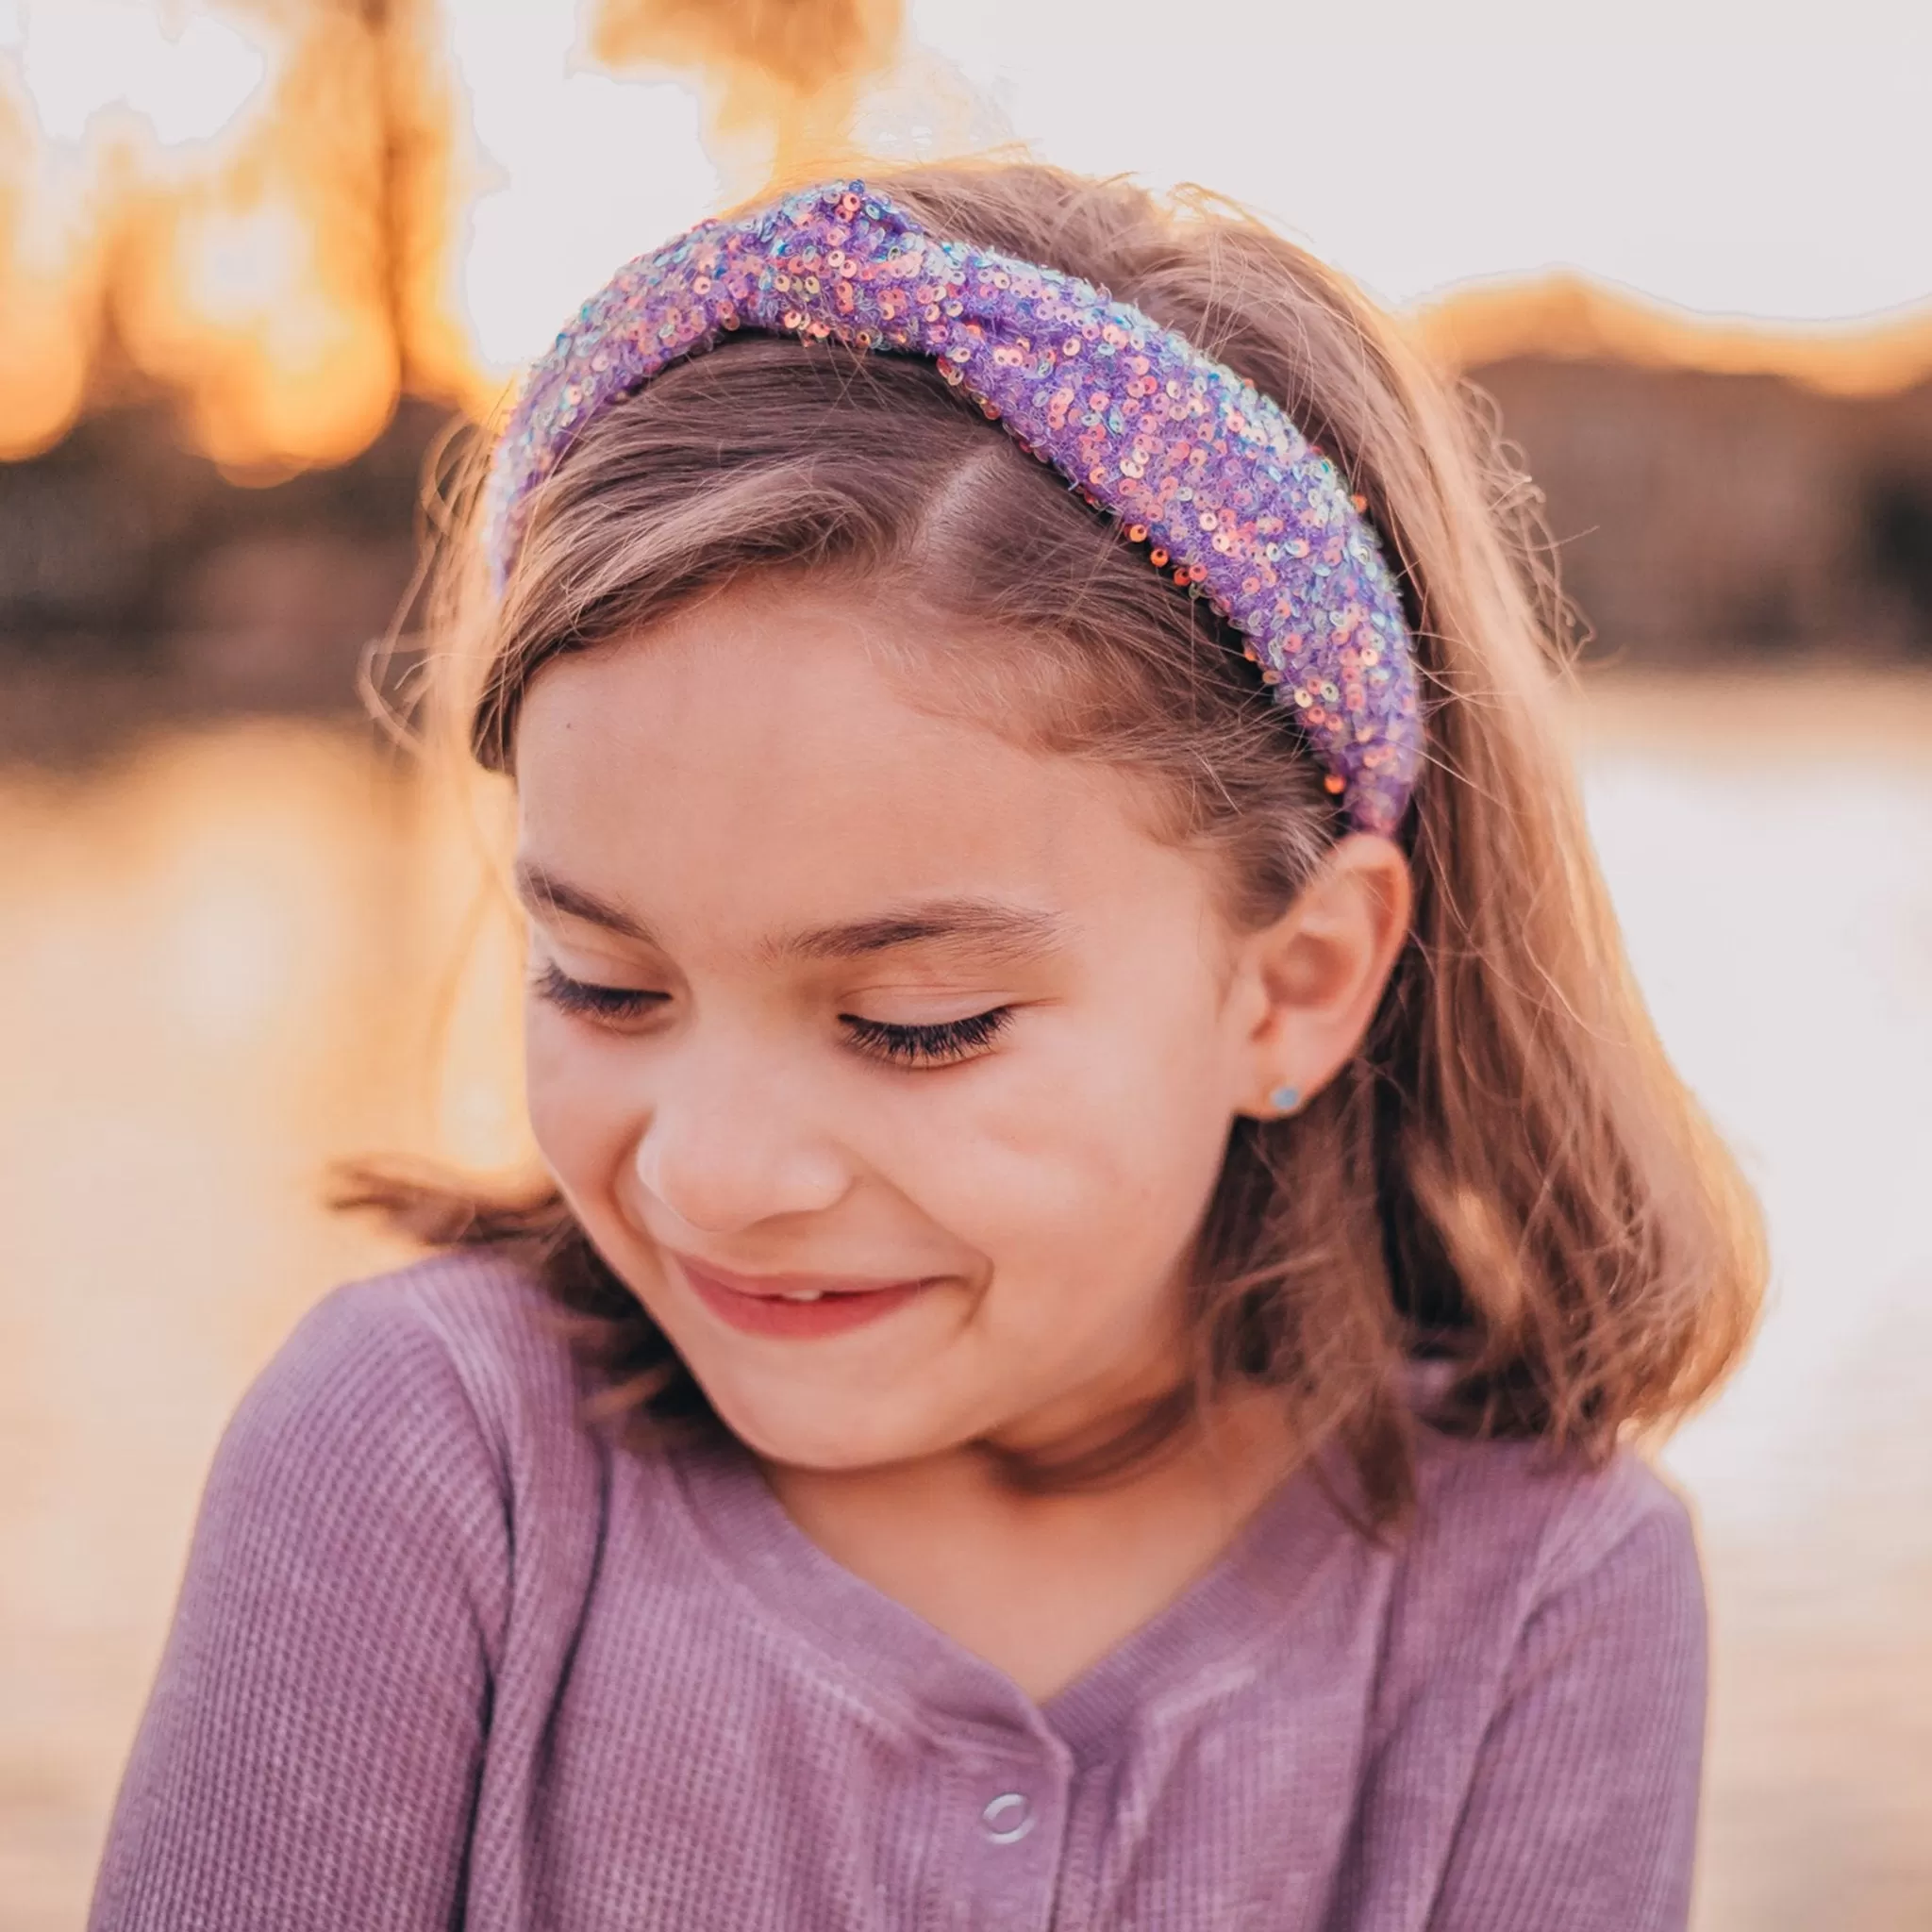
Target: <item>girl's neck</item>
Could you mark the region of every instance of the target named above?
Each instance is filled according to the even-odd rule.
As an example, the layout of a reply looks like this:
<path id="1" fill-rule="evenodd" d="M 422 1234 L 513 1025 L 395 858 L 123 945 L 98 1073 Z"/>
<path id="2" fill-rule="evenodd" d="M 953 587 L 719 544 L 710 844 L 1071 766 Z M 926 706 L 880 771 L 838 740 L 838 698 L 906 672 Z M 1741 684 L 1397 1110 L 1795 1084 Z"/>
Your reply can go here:
<path id="1" fill-rule="evenodd" d="M 1291 1472 L 1298 1458 L 1275 1401 L 1259 1391 L 1231 1400 L 1184 1434 L 1157 1462 L 1104 1488 L 1042 1491 L 1015 1483 L 1009 1458 L 971 1445 L 913 1462 L 850 1471 L 818 1471 L 767 1464 L 766 1477 L 783 1507 L 804 1533 L 835 1560 L 1008 1675 L 1034 1699 L 1042 1701 L 1075 1679 L 1211 1568 L 1255 1511 Z"/>

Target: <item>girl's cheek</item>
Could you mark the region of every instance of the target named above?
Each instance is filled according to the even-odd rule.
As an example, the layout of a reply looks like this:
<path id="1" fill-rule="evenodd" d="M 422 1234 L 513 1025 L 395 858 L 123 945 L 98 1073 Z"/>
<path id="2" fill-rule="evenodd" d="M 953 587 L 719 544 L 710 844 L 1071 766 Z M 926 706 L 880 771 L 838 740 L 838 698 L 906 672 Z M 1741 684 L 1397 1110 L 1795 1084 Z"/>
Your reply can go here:
<path id="1" fill-rule="evenodd" d="M 585 1191 L 641 1131 L 641 1099 L 634 1078 L 627 1078 L 610 1041 L 583 1038 L 584 1028 L 541 1006 L 532 1009 L 526 1023 L 525 1074 L 527 1108 L 534 1135 L 546 1161 L 573 1191 Z"/>

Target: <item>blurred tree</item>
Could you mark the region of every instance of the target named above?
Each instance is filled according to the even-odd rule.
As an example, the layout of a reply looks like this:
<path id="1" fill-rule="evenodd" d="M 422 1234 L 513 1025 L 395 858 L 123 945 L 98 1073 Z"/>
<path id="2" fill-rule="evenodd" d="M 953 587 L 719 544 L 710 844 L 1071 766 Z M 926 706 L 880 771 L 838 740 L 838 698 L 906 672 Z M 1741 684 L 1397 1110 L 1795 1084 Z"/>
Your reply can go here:
<path id="1" fill-rule="evenodd" d="M 286 52 L 275 90 L 221 187 L 232 208 L 253 213 L 259 230 L 239 239 L 229 294 L 259 292 L 264 308 L 308 313 L 308 328 L 265 326 L 252 392 L 233 412 L 257 425 L 269 459 L 334 459 L 352 453 L 381 427 L 400 392 L 456 399 L 471 380 L 471 360 L 447 298 L 448 247 L 456 204 L 453 92 L 443 52 L 444 25 L 436 0 L 244 0 Z M 326 401 L 318 394 L 321 358 L 306 354 L 323 334 L 347 340 L 354 351 L 336 357 Z M 269 390 L 313 400 L 311 410 L 294 421 L 280 421 Z M 178 252 L 163 268 L 181 279 L 184 264 Z M 290 238 L 281 257 L 277 217 Z"/>
<path id="2" fill-rule="evenodd" d="M 452 156 L 453 102 L 442 53 L 443 25 L 435 0 L 321 0 L 324 8 L 342 7 L 360 34 L 359 63 L 367 114 L 366 150 L 355 188 L 363 204 L 364 255 L 391 343 L 399 390 L 413 393 L 448 392 L 462 380 L 468 359 L 452 323 L 444 286 L 453 204 Z"/>
<path id="3" fill-rule="evenodd" d="M 158 389 L 176 400 L 193 442 L 231 469 L 266 475 L 350 457 L 382 430 L 401 392 L 466 399 L 476 378 L 448 291 L 458 124 L 443 47 L 445 24 L 439 0 L 221 0 L 222 31 L 255 62 L 258 80 L 219 121 L 185 135 L 113 100 L 57 135 L 0 90 L 0 455 L 27 455 L 61 435 L 80 407 L 113 407 Z M 69 69 L 81 73 L 92 50 L 78 42 L 58 49 Z M 164 37 L 176 15 L 155 3 Z"/>
<path id="4" fill-rule="evenodd" d="M 696 71 L 711 90 L 711 142 L 727 175 L 741 193 L 801 182 L 834 169 L 849 158 L 854 113 L 868 83 L 889 70 L 899 55 L 903 35 L 903 0 L 594 0 L 590 42 L 598 59 L 613 67 L 644 65 Z"/>

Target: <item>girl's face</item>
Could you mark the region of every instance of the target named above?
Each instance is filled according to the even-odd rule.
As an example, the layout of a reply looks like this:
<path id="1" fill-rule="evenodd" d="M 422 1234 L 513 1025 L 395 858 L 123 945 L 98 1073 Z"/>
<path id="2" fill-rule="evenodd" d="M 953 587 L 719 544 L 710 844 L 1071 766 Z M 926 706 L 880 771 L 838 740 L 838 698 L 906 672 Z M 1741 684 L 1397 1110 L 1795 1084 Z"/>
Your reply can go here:
<path id="1" fill-rule="evenodd" d="M 915 708 L 875 641 L 895 619 L 880 602 L 756 582 L 687 611 L 637 641 L 553 660 L 532 683 L 519 724 L 520 889 L 532 921 L 528 1093 L 538 1142 L 584 1229 L 671 1340 L 731 1429 L 768 1459 L 824 1470 L 903 1461 L 987 1439 L 1018 1449 L 1067 1442 L 1172 1382 L 1182 1362 L 1177 1318 L 1185 1260 L 1218 1173 L 1233 1116 L 1298 1074 L 1271 974 L 1217 913 L 1211 871 L 1150 830 L 1133 774 L 1022 749 L 984 728 Z"/>

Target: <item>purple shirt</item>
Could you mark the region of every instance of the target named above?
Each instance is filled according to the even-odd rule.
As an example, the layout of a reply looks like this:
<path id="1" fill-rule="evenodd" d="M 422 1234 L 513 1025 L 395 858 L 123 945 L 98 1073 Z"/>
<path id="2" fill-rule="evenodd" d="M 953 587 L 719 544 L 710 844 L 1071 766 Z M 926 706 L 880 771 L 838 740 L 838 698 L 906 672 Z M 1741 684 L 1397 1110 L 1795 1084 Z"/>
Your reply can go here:
<path id="1" fill-rule="evenodd" d="M 644 1454 L 618 1449 L 576 1420 L 584 1385 L 537 1289 L 504 1260 L 461 1255 L 336 1291 L 306 1319 L 240 1407 L 211 1473 L 173 1632 L 121 1792 L 90 1922 L 95 1932 L 402 1932 L 462 1926 L 491 1932 L 1656 1932 L 1686 1923 L 1704 1709 L 1705 1614 L 1694 1546 L 1682 1505 L 1634 1457 L 1591 1474 L 1513 1445 L 1423 1437 L 1417 1524 L 1388 1547 L 1352 1531 L 1306 1475 L 1280 1489 L 1210 1573 L 1073 1684 L 1042 1704 L 821 1553 L 786 1517 L 747 1454 L 728 1446 Z"/>

